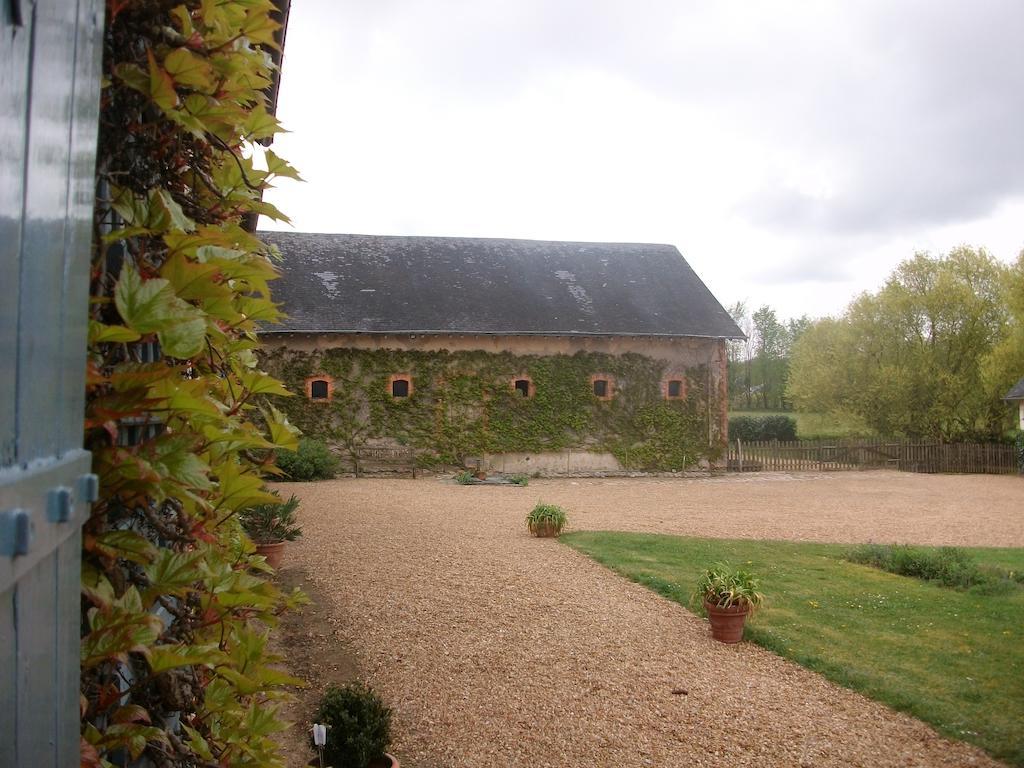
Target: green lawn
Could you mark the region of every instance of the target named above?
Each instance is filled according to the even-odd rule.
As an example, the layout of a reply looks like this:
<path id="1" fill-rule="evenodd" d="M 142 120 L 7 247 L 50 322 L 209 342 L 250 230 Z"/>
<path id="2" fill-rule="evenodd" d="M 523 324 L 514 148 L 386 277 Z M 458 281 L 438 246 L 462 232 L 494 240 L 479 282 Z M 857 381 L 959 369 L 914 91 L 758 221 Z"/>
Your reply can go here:
<path id="1" fill-rule="evenodd" d="M 723 560 L 759 575 L 769 606 L 748 622 L 746 638 L 833 680 L 926 721 L 946 735 L 979 745 L 997 758 L 1024 767 L 1024 588 L 1016 587 L 996 596 L 955 590 L 843 561 L 846 545 L 683 538 L 673 536 L 603 532 L 581 532 L 563 535 L 562 541 L 612 569 L 692 609 L 691 595 L 699 573 L 706 566 Z M 1024 549 L 969 549 L 981 564 L 1019 571 L 1024 569 Z"/>
<path id="2" fill-rule="evenodd" d="M 729 417 L 744 416 L 754 417 L 776 415 L 790 416 L 797 421 L 797 438 L 802 439 L 824 439 L 870 437 L 875 435 L 863 422 L 851 415 L 842 415 L 819 413 L 768 411 L 756 411 L 730 410 Z"/>

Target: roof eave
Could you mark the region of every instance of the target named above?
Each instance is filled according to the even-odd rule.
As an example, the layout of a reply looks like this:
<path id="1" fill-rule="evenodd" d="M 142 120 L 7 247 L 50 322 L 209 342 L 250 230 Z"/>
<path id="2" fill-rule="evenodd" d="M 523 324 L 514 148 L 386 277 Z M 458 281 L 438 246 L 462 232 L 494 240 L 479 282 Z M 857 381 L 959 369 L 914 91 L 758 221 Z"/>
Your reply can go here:
<path id="1" fill-rule="evenodd" d="M 260 335 L 308 334 L 313 335 L 425 335 L 448 336 L 510 336 L 589 337 L 612 337 L 697 338 L 721 340 L 743 340 L 745 336 L 685 333 L 617 332 L 540 331 L 473 331 L 404 329 L 381 331 L 355 330 L 328 330 L 290 329 L 266 330 L 259 331 Z"/>

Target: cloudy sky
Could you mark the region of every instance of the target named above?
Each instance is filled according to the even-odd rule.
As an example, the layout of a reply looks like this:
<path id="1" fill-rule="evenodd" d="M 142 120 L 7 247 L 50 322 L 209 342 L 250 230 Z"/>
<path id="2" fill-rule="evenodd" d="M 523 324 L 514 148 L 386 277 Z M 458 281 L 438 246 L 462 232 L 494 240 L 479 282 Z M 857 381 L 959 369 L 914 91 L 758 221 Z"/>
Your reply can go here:
<path id="1" fill-rule="evenodd" d="M 297 231 L 674 243 L 723 303 L 772 304 L 782 316 L 837 314 L 858 291 L 876 289 L 897 262 L 920 250 L 941 252 L 962 243 L 984 247 L 1008 262 L 1024 247 L 1024 3 L 1020 0 L 828 0 L 746 2 L 721 0 L 292 0 L 278 117 L 290 132 L 273 149 L 297 165 L 307 183 L 284 182 L 268 198 L 290 215 Z"/>

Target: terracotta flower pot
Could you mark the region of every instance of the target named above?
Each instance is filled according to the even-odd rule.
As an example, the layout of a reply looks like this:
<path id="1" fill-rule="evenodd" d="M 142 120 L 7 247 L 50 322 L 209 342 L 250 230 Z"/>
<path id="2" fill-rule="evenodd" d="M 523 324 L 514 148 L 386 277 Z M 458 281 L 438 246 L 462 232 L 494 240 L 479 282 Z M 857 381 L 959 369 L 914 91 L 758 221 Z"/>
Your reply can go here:
<path id="1" fill-rule="evenodd" d="M 286 541 L 269 543 L 256 545 L 256 554 L 266 557 L 267 564 L 276 570 L 280 567 L 283 557 L 283 553 Z"/>
<path id="2" fill-rule="evenodd" d="M 531 532 L 538 537 L 558 537 L 560 533 L 559 529 L 555 524 L 548 522 L 531 523 L 530 528 Z"/>
<path id="3" fill-rule="evenodd" d="M 727 644 L 739 643 L 742 639 L 745 621 L 751 610 L 749 605 L 724 608 L 718 607 L 708 601 L 704 601 L 704 606 L 707 612 L 711 627 L 713 638 Z"/>

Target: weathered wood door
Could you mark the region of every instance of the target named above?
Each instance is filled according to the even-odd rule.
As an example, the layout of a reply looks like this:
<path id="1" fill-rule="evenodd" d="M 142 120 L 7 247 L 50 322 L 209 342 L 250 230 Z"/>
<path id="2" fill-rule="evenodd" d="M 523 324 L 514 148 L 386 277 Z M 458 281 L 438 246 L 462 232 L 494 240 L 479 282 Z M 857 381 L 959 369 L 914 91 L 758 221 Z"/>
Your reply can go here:
<path id="1" fill-rule="evenodd" d="M 89 253 L 93 202 L 103 5 L 99 0 L 0 0 L 0 768 L 72 767 L 79 765 L 80 528 L 96 490 L 89 454 L 82 449 Z"/>

